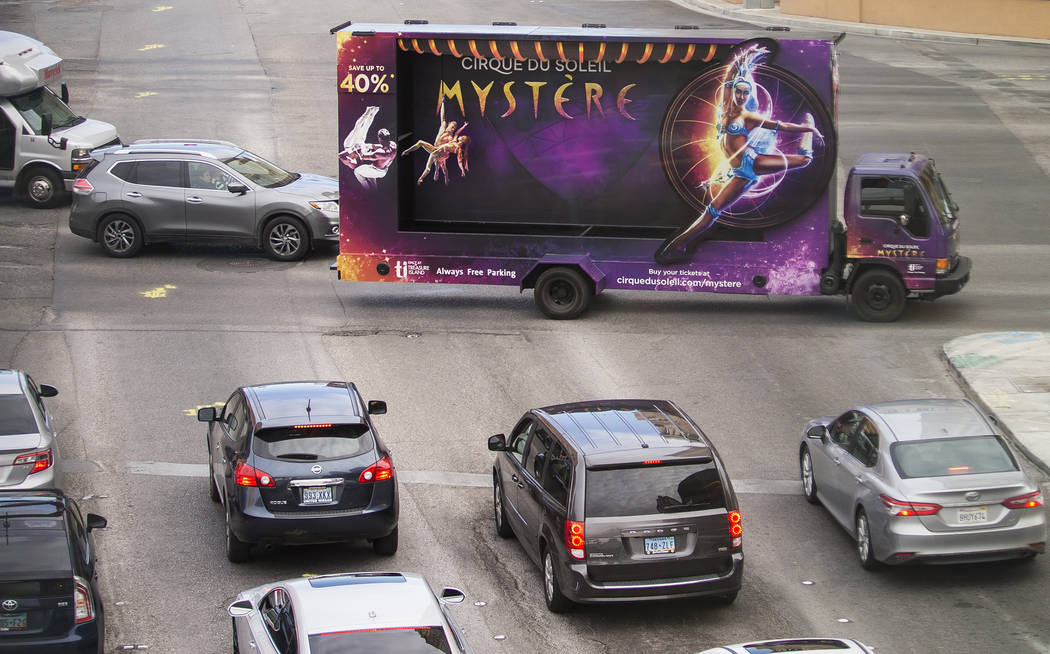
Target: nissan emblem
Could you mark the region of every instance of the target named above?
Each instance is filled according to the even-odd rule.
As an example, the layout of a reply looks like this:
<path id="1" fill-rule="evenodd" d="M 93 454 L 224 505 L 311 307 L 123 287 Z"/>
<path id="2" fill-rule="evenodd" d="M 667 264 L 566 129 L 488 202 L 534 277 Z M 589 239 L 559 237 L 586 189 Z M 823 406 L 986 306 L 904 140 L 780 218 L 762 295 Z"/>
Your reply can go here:
<path id="1" fill-rule="evenodd" d="M 321 474 L 323 471 L 322 465 L 316 464 L 311 467 L 311 472 L 317 475 Z"/>

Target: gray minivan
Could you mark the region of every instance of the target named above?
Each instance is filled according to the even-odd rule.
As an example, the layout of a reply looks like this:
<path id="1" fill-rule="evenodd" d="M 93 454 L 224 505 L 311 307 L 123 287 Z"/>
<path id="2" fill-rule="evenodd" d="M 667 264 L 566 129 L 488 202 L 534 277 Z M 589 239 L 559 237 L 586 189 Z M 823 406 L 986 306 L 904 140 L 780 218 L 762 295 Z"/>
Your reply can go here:
<path id="1" fill-rule="evenodd" d="M 530 410 L 522 417 L 508 437 L 500 433 L 489 438 L 488 449 L 498 452 L 493 468 L 495 525 L 499 537 L 517 536 L 525 552 L 542 568 L 545 605 L 553 612 L 566 611 L 574 602 L 595 603 L 707 596 L 726 604 L 733 603 L 741 586 L 743 565 L 741 513 L 733 487 L 716 451 L 695 423 L 674 403 L 661 400 L 603 400 L 552 406 Z"/>
<path id="2" fill-rule="evenodd" d="M 93 151 L 91 164 L 74 182 L 69 224 L 72 233 L 98 242 L 109 256 L 132 257 L 147 243 L 188 239 L 243 242 L 261 246 L 272 259 L 291 262 L 304 258 L 312 246 L 322 242 L 338 243 L 339 233 L 338 180 L 323 176 L 289 172 L 244 149 L 224 141 L 147 141 Z"/>

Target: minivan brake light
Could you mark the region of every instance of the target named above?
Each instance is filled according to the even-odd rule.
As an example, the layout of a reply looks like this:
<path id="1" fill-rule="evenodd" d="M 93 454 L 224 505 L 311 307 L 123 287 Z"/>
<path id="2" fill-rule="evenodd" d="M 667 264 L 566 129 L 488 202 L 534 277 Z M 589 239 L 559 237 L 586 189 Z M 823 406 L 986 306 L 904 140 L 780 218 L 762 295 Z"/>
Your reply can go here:
<path id="1" fill-rule="evenodd" d="M 566 520 L 565 527 L 565 536 L 566 546 L 569 553 L 573 558 L 581 560 L 585 558 L 585 542 L 584 523 L 568 520 Z"/>

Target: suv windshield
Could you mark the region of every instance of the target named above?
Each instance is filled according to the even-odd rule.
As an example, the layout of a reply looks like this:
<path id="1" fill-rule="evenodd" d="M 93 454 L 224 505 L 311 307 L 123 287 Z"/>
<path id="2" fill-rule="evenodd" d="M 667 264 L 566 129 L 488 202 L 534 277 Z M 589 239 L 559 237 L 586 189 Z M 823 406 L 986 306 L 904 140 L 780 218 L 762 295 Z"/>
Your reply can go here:
<path id="1" fill-rule="evenodd" d="M 718 509 L 726 508 L 724 488 L 718 471 L 713 462 L 667 465 L 654 464 L 604 469 L 588 469 L 586 473 L 586 513 L 588 517 L 610 517 Z"/>
<path id="2" fill-rule="evenodd" d="M 0 435 L 29 434 L 39 432 L 36 420 L 26 397 L 20 394 L 0 395 Z"/>
<path id="3" fill-rule="evenodd" d="M 319 461 L 352 457 L 374 449 L 374 440 L 367 426 L 362 424 L 346 425 L 300 426 L 262 429 L 255 433 L 252 449 L 255 455 L 268 459 L 308 461 Z"/>
<path id="4" fill-rule="evenodd" d="M 997 436 L 974 437 L 898 442 L 891 447 L 891 456 L 899 475 L 903 478 L 917 478 L 1005 472 L 1018 470 L 1016 462 Z"/>
<path id="5" fill-rule="evenodd" d="M 451 647 L 441 626 L 390 628 L 380 630 L 354 631 L 324 634 L 311 634 L 309 638 L 310 652 L 314 654 L 373 654 L 377 652 L 398 652 L 402 654 L 433 654 L 437 652 L 451 654 Z"/>
<path id="6" fill-rule="evenodd" d="M 52 123 L 53 129 L 65 128 L 83 121 L 84 119 L 76 114 L 57 96 L 48 87 L 41 87 L 27 93 L 9 98 L 11 102 L 30 126 L 37 134 L 41 133 L 43 114 L 50 113 L 52 117 Z"/>
<path id="7" fill-rule="evenodd" d="M 15 512 L 20 510 L 7 511 L 0 505 L 0 574 L 7 577 L 16 572 L 20 577 L 29 578 L 51 577 L 58 573 L 71 573 L 71 559 L 63 518 L 55 513 L 40 515 L 20 515 Z M 45 506 L 32 508 L 35 514 L 48 510 Z"/>
<path id="8" fill-rule="evenodd" d="M 288 172 L 248 151 L 243 151 L 234 157 L 221 160 L 228 166 L 250 180 L 254 183 L 267 188 L 274 188 L 287 185 L 299 178 L 298 174 Z"/>

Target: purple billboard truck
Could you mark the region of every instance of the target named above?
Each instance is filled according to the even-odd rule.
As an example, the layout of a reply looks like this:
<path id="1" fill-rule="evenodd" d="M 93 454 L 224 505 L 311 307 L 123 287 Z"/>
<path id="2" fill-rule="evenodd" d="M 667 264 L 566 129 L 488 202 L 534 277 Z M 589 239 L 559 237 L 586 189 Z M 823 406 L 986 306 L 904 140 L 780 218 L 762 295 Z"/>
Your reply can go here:
<path id="1" fill-rule="evenodd" d="M 931 159 L 916 153 L 864 155 L 850 172 L 840 218 L 835 210 L 837 46 L 832 38 L 742 38 L 738 31 L 667 30 L 613 30 L 598 26 L 571 28 L 436 25 L 410 21 L 405 24 L 348 24 L 337 27 L 341 219 L 340 253 L 334 268 L 342 280 L 507 285 L 533 289 L 538 307 L 549 318 L 574 318 L 584 311 L 595 294 L 607 289 L 798 295 L 846 294 L 863 320 L 892 321 L 901 315 L 907 299 L 932 299 L 959 291 L 969 279 L 971 260 L 958 254 L 958 211 Z"/>

